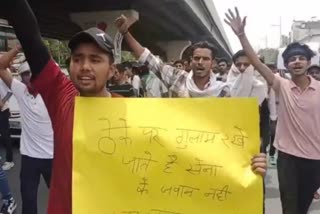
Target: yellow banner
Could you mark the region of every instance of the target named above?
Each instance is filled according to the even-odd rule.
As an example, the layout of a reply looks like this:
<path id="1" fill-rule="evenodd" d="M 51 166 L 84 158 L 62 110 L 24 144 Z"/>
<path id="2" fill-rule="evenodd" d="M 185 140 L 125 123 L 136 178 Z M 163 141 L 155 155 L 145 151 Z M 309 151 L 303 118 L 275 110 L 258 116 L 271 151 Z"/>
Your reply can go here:
<path id="1" fill-rule="evenodd" d="M 73 207 L 73 214 L 225 214 L 262 214 L 263 207 L 262 178 L 254 174 L 251 169 L 251 159 L 254 155 L 259 153 L 258 106 L 254 99 L 224 99 L 220 98 L 206 99 L 129 99 L 81 98 L 77 97 L 76 101 L 73 140 L 73 195 L 72 199 Z"/>

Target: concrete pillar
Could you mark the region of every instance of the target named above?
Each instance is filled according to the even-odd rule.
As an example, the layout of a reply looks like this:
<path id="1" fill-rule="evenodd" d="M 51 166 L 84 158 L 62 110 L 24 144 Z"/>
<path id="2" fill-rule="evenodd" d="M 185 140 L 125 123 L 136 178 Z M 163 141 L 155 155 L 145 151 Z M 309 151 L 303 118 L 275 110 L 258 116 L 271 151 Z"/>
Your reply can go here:
<path id="1" fill-rule="evenodd" d="M 175 61 L 182 58 L 182 54 L 186 48 L 190 46 L 191 45 L 191 41 L 175 40 L 171 41 L 166 41 L 158 42 L 157 45 L 166 52 L 167 60 L 168 62 L 173 61 Z"/>

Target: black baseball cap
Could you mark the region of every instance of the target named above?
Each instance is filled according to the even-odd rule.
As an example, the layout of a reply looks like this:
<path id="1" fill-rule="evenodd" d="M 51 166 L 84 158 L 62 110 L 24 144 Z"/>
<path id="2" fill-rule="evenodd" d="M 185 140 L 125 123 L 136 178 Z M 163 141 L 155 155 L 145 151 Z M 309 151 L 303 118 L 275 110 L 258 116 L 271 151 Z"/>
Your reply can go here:
<path id="1" fill-rule="evenodd" d="M 110 36 L 103 31 L 95 27 L 91 28 L 87 30 L 79 32 L 74 35 L 69 42 L 68 47 L 73 51 L 79 44 L 87 42 L 92 42 L 96 43 L 99 47 L 108 53 L 112 55 L 113 55 L 113 50 L 114 48 L 113 41 Z"/>

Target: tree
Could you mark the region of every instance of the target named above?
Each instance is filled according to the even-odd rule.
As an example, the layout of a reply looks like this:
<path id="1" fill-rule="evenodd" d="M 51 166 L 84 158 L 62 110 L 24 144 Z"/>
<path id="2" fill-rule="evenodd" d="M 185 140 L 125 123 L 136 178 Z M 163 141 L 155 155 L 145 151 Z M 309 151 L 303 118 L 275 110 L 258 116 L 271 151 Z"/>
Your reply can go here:
<path id="1" fill-rule="evenodd" d="M 136 59 L 131 52 L 126 51 L 122 51 L 121 56 L 121 62 L 133 61 L 137 60 Z"/>
<path id="2" fill-rule="evenodd" d="M 276 64 L 277 62 L 277 60 L 279 52 L 277 49 L 270 48 L 266 48 L 264 49 L 260 49 L 258 52 L 259 55 L 263 56 L 266 64 Z"/>
<path id="3" fill-rule="evenodd" d="M 53 39 L 44 39 L 44 41 L 45 45 L 46 45 L 55 61 L 61 66 L 63 67 L 66 66 L 66 61 L 67 59 L 70 55 L 70 51 L 68 47 L 68 42 L 66 41 L 61 41 Z"/>
<path id="4" fill-rule="evenodd" d="M 66 61 L 70 55 L 70 51 L 68 47 L 68 41 L 61 41 L 53 39 L 44 39 L 44 42 L 51 54 L 54 59 L 60 66 L 65 67 L 66 67 Z M 121 56 L 121 62 L 131 61 L 135 61 L 136 59 L 132 54 L 131 52 L 126 51 L 122 51 Z"/>

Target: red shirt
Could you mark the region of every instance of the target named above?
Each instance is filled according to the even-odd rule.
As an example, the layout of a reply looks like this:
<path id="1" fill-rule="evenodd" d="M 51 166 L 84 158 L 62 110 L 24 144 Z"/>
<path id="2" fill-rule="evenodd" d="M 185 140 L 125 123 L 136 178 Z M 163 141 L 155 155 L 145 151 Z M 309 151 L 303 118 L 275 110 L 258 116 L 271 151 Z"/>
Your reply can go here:
<path id="1" fill-rule="evenodd" d="M 41 73 L 37 77 L 32 80 L 33 87 L 40 93 L 46 105 L 52 124 L 54 132 L 54 154 L 52 174 L 50 189 L 48 209 L 48 214 L 72 214 L 72 149 L 73 137 L 72 139 L 73 130 L 74 112 L 75 98 L 79 93 L 72 83 L 61 71 L 58 65 L 52 60 L 50 60 Z M 119 95 L 112 94 L 112 97 L 119 97 Z"/>

